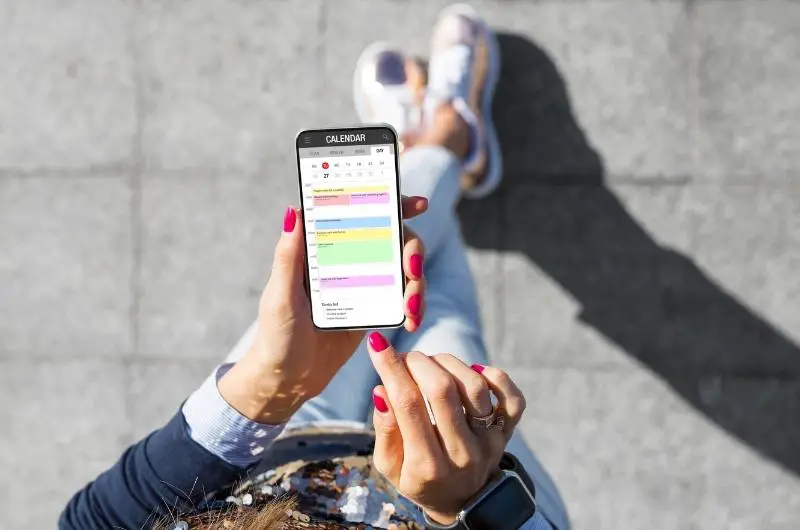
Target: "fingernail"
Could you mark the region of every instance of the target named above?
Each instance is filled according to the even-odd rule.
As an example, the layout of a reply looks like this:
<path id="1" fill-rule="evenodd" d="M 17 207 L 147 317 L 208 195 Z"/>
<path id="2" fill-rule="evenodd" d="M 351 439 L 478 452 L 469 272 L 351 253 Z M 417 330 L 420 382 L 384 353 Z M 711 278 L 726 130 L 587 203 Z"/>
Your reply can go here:
<path id="1" fill-rule="evenodd" d="M 369 344 L 373 351 L 379 352 L 387 349 L 390 345 L 386 338 L 382 334 L 378 332 L 372 332 L 368 338 Z"/>
<path id="2" fill-rule="evenodd" d="M 408 308 L 410 312 L 413 316 L 419 316 L 421 309 L 421 298 L 419 294 L 414 294 L 409 298 L 408 303 Z"/>
<path id="3" fill-rule="evenodd" d="M 414 316 L 410 316 L 408 317 L 417 328 L 420 326 L 420 320 L 418 317 Z"/>
<path id="4" fill-rule="evenodd" d="M 480 374 L 482 374 L 486 367 L 486 366 L 479 364 L 471 364 L 471 369 Z"/>
<path id="5" fill-rule="evenodd" d="M 384 413 L 388 412 L 388 407 L 384 399 L 380 396 L 373 392 L 372 396 L 373 402 L 375 407 L 379 412 Z"/>
<path id="6" fill-rule="evenodd" d="M 412 274 L 418 278 L 422 278 L 423 272 L 423 257 L 419 254 L 415 254 L 410 257 L 410 269 Z"/>
<path id="7" fill-rule="evenodd" d="M 291 207 L 288 207 L 285 213 L 283 224 L 283 231 L 290 234 L 294 230 L 297 218 L 297 214 L 295 209 Z"/>

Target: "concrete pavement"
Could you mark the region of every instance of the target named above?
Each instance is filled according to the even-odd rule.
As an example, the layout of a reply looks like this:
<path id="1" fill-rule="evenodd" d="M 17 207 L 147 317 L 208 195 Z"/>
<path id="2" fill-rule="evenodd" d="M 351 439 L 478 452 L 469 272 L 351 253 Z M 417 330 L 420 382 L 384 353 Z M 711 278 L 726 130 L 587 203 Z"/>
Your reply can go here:
<path id="1" fill-rule="evenodd" d="M 486 0 L 474 3 L 500 33 L 504 64 L 495 110 L 508 168 L 503 186 L 493 198 L 460 206 L 492 357 L 522 382 L 531 405 L 522 430 L 560 485 L 577 529 L 791 529 L 800 518 L 800 147 L 800 4 L 787 0 Z M 2 0 L 0 9 L 0 273 L 0 458 L 0 509 L 8 526 L 51 526 L 70 494 L 115 460 L 125 445 L 160 425 L 232 345 L 254 316 L 285 205 L 296 199 L 292 140 L 299 127 L 353 122 L 350 76 L 360 49 L 376 39 L 388 39 L 422 55 L 441 0 L 234 1 Z"/>

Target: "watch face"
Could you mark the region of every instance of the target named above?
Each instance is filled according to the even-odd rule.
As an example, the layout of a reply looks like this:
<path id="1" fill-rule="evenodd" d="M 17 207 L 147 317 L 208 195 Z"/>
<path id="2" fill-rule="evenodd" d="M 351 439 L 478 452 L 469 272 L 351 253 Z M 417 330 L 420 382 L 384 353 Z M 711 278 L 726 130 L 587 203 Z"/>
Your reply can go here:
<path id="1" fill-rule="evenodd" d="M 479 530 L 505 530 L 519 528 L 534 515 L 536 508 L 533 500 L 520 480 L 514 477 L 508 477 L 470 509 L 465 518 L 468 528 Z"/>

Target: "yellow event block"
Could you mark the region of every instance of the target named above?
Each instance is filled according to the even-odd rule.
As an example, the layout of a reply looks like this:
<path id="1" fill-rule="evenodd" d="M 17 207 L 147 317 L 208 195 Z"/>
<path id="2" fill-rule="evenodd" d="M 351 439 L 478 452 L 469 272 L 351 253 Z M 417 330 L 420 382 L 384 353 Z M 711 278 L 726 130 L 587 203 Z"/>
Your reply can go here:
<path id="1" fill-rule="evenodd" d="M 329 195 L 346 194 L 369 193 L 388 193 L 389 189 L 387 186 L 356 186 L 354 187 L 336 187 L 318 188 L 313 190 L 313 195 Z"/>
<path id="2" fill-rule="evenodd" d="M 387 239 L 391 239 L 391 228 L 369 228 L 365 229 L 331 230 L 317 231 L 317 243 L 323 243 L 337 242 L 360 241 Z"/>

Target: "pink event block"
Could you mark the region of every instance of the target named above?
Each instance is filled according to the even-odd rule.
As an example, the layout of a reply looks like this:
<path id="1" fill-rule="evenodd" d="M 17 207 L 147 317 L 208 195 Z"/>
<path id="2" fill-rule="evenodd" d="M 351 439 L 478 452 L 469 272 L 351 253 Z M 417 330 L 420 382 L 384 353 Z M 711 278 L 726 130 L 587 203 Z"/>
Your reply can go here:
<path id="1" fill-rule="evenodd" d="M 375 275 L 371 276 L 339 277 L 320 279 L 320 288 L 339 288 L 362 287 L 370 287 L 389 286 L 394 284 L 394 277 L 391 275 Z"/>
<path id="2" fill-rule="evenodd" d="M 314 197 L 314 206 L 326 206 L 347 205 L 351 204 L 349 195 L 344 194 L 340 195 L 320 195 Z"/>
<path id="3" fill-rule="evenodd" d="M 355 193 L 351 195 L 351 204 L 355 205 L 358 204 L 384 204 L 389 202 L 389 194 L 384 192 L 385 193 Z"/>

